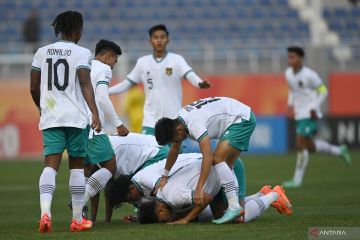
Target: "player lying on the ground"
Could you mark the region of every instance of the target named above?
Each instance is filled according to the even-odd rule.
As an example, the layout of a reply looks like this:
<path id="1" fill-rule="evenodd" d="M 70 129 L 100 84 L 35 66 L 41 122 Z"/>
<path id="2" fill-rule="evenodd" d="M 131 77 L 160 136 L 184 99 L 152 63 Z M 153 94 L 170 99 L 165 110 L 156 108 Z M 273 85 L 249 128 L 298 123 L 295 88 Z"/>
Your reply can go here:
<path id="1" fill-rule="evenodd" d="M 148 166 L 166 158 L 169 148 L 166 146 L 159 146 L 154 136 L 147 135 L 134 133 L 129 133 L 126 137 L 112 136 L 108 136 L 113 150 L 115 154 L 116 162 L 116 171 L 114 175 L 116 177 L 121 175 L 125 175 L 130 177 L 140 170 Z M 94 221 L 96 220 L 97 212 L 98 208 L 100 187 L 98 185 L 97 191 L 91 188 L 90 194 L 92 198 L 91 205 L 91 220 Z M 98 172 L 98 169 L 92 176 Z"/>
<path id="2" fill-rule="evenodd" d="M 295 172 L 293 179 L 283 183 L 284 186 L 290 188 L 295 188 L 301 186 L 309 159 L 309 153 L 314 151 L 326 153 L 342 157 L 347 164 L 351 164 L 351 158 L 345 145 L 334 145 L 320 139 L 313 139 L 317 131 L 317 119 L 321 118 L 322 114 L 320 108 L 327 95 L 327 89 L 318 74 L 311 69 L 303 65 L 305 53 L 303 49 L 299 47 L 288 47 L 288 63 L 289 67 L 286 69 L 285 74 L 289 87 L 288 105 L 290 117 L 294 117 L 296 122 L 296 134 L 297 156 Z"/>
<path id="3" fill-rule="evenodd" d="M 182 108 L 182 79 L 186 79 L 194 86 L 203 89 L 209 88 L 211 86 L 209 82 L 203 80 L 195 73 L 182 56 L 171 52 L 168 52 L 166 48 L 170 40 L 167 27 L 162 24 L 153 26 L 149 30 L 149 42 L 153 49 L 153 53 L 142 57 L 138 59 L 135 66 L 127 76 L 125 80 L 118 84 L 110 88 L 110 94 L 115 94 L 124 92 L 142 82 L 144 84 L 145 98 L 144 114 L 142 132 L 144 134 L 154 135 L 154 128 L 156 121 L 162 117 L 176 117 L 177 112 Z"/>
<path id="4" fill-rule="evenodd" d="M 92 61 L 91 72 L 91 79 L 92 85 L 95 91 L 95 100 L 98 108 L 100 120 L 102 125 L 105 126 L 105 119 L 108 119 L 117 129 L 118 135 L 122 136 L 126 136 L 129 132 L 118 116 L 109 97 L 108 91 L 110 82 L 112 78 L 112 69 L 117 62 L 118 58 L 122 53 L 121 48 L 114 42 L 102 39 L 96 44 L 95 57 Z M 102 189 L 103 189 L 110 178 L 112 178 L 116 170 L 116 164 L 114 152 L 110 143 L 108 137 L 104 131 L 96 132 L 89 128 L 88 129 L 88 156 L 85 160 L 84 165 L 86 181 L 85 194 L 85 204 Z M 93 164 L 97 164 L 101 166 L 101 169 L 100 169 L 90 176 L 91 167 Z M 89 117 L 91 118 L 91 113 Z"/>
<path id="5" fill-rule="evenodd" d="M 97 131 L 101 131 L 101 124 L 94 96 L 94 92 L 90 80 L 91 51 L 76 44 L 81 38 L 83 27 L 83 19 L 81 13 L 74 11 L 68 11 L 58 14 L 52 24 L 56 37 L 60 34 L 61 40 L 43 47 L 36 52 L 33 59 L 31 74 L 31 95 L 40 112 L 40 122 L 39 127 L 43 135 L 44 146 L 45 166 L 39 180 L 41 216 L 39 231 L 43 233 L 52 231 L 52 225 L 51 206 L 56 184 L 56 177 L 61 161 L 63 152 L 66 148 L 69 156 L 69 166 L 70 170 L 69 185 L 73 209 L 73 217 L 70 227 L 70 231 L 81 231 L 90 229 L 92 225 L 91 221 L 82 218 L 81 212 L 84 205 L 85 182 L 83 169 L 84 159 L 87 155 L 87 140 L 86 125 L 88 124 L 87 105 L 92 113 L 91 126 Z"/>
<path id="6" fill-rule="evenodd" d="M 224 189 L 228 203 L 228 208 L 222 217 L 216 220 L 214 223 L 221 224 L 232 220 L 242 214 L 243 210 L 237 198 L 238 185 L 236 179 L 231 171 L 235 161 L 239 156 L 241 152 L 248 150 L 250 137 L 256 126 L 256 118 L 250 107 L 234 99 L 225 97 L 214 97 L 200 100 L 184 107 L 180 110 L 176 119 L 163 118 L 158 121 L 155 126 L 155 135 L 158 142 L 161 145 L 172 143 L 167 160 L 163 175 L 159 184 L 159 189 L 164 187 L 168 178 L 168 174 L 176 160 L 180 150 L 181 144 L 188 136 L 198 142 L 203 156 L 202 168 L 195 192 L 195 203 L 199 205 L 203 204 L 204 189 L 203 188 L 210 172 L 211 167 L 213 164 L 220 179 L 221 185 Z M 214 154 L 212 153 L 210 139 L 220 139 Z"/>

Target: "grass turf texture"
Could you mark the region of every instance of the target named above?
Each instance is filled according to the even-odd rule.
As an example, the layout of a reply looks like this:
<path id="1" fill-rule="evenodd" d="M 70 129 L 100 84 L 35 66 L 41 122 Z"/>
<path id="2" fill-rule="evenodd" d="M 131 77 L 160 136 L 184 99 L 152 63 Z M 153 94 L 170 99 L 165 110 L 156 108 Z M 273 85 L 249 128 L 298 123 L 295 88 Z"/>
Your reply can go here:
<path id="1" fill-rule="evenodd" d="M 69 200 L 68 183 L 69 172 L 67 168 L 67 161 L 63 162 L 61 169 L 57 176 L 57 186 L 52 206 L 53 224 L 53 233 L 41 235 L 37 230 L 40 211 L 38 189 L 38 179 L 43 167 L 42 162 L 16 161 L 0 161 L 0 239 L 142 239 L 146 240 L 157 239 L 252 239 L 308 239 L 308 226 L 360 226 L 360 190 L 359 186 L 360 180 L 360 152 L 352 152 L 354 164 L 350 168 L 335 157 L 319 154 L 311 155 L 308 171 L 302 188 L 287 191 L 289 197 L 292 201 L 294 206 L 294 214 L 289 217 L 279 215 L 274 208 L 269 208 L 265 214 L 255 221 L 247 224 L 228 224 L 216 226 L 209 223 L 193 223 L 188 225 L 178 226 L 159 224 L 145 225 L 122 223 L 119 218 L 124 215 L 133 213 L 133 208 L 128 205 L 114 211 L 112 223 L 107 225 L 100 223 L 104 218 L 103 203 L 103 197 L 101 201 L 101 208 L 99 212 L 98 221 L 90 232 L 70 233 L 69 228 L 71 217 L 71 212 L 66 206 Z M 243 156 L 247 173 L 248 194 L 254 193 L 265 184 L 275 185 L 292 177 L 295 160 L 295 152 L 282 156 Z"/>

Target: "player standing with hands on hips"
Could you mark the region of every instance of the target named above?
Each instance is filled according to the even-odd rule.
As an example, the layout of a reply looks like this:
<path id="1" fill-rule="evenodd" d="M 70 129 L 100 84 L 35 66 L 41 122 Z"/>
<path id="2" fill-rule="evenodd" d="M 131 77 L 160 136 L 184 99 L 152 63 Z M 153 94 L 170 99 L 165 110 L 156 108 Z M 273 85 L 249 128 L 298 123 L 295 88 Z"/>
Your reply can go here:
<path id="1" fill-rule="evenodd" d="M 154 128 L 156 121 L 163 117 L 175 118 L 177 113 L 182 108 L 182 90 L 181 81 L 183 78 L 187 80 L 194 86 L 202 89 L 206 89 L 211 87 L 210 83 L 199 78 L 181 55 L 169 52 L 166 49 L 169 42 L 169 33 L 165 25 L 161 24 L 150 27 L 149 34 L 149 42 L 153 48 L 153 54 L 142 57 L 138 59 L 136 64 L 132 71 L 127 76 L 125 80 L 109 89 L 110 95 L 124 92 L 143 81 L 145 93 L 144 117 L 142 125 L 142 134 L 154 135 Z"/>
<path id="2" fill-rule="evenodd" d="M 102 128 L 97 107 L 95 101 L 93 88 L 90 81 L 91 53 L 88 49 L 78 46 L 77 43 L 81 38 L 83 26 L 83 19 L 81 13 L 74 11 L 66 11 L 58 15 L 52 23 L 56 36 L 60 35 L 62 40 L 40 48 L 35 54 L 32 65 L 30 90 L 33 99 L 40 112 L 40 122 L 39 127 L 42 132 L 44 144 L 45 167 L 40 177 L 39 184 L 40 195 L 41 217 L 39 229 L 41 233 L 51 232 L 52 226 L 51 205 L 56 183 L 56 175 L 59 168 L 63 153 L 66 148 L 69 155 L 69 164 L 70 172 L 69 187 L 72 199 L 73 217 L 70 227 L 70 231 L 78 231 L 89 230 L 92 226 L 92 222 L 82 218 L 82 209 L 84 204 L 85 184 L 83 165 L 87 152 L 86 148 L 88 135 L 85 128 L 88 123 L 87 104 L 92 114 L 92 120 L 91 127 L 99 132 Z"/>

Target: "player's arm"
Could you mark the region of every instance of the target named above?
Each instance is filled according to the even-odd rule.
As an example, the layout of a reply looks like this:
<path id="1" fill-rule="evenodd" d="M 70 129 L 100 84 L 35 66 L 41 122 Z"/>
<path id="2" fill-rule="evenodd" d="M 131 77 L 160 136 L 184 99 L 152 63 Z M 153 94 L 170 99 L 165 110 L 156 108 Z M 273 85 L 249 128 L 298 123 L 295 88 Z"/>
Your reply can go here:
<path id="1" fill-rule="evenodd" d="M 112 103 L 109 96 L 109 91 L 108 82 L 106 81 L 98 81 L 98 83 L 96 89 L 96 96 L 97 94 L 99 104 L 101 108 L 104 112 L 107 117 L 107 119 L 109 119 L 111 123 L 117 127 L 117 131 L 120 136 L 125 136 L 129 133 L 128 129 L 124 126 L 122 122 L 118 116 Z"/>
<path id="2" fill-rule="evenodd" d="M 162 189 L 166 184 L 167 183 L 168 175 L 171 169 L 175 163 L 180 152 L 181 144 L 182 143 L 173 143 L 170 148 L 166 162 L 163 175 L 159 183 L 154 192 L 156 194 L 158 190 L 162 190 Z"/>
<path id="3" fill-rule="evenodd" d="M 204 193 L 203 198 L 203 203 L 205 203 L 201 205 L 195 204 L 194 208 L 183 218 L 179 220 L 169 223 L 171 224 L 186 224 L 190 222 L 196 218 L 207 206 L 212 200 L 213 199 L 212 196 L 206 193 Z"/>
<path id="4" fill-rule="evenodd" d="M 194 86 L 202 89 L 206 89 L 211 87 L 211 84 L 207 81 L 201 79 L 194 71 L 191 70 L 185 74 L 184 77 L 187 80 Z"/>
<path id="5" fill-rule="evenodd" d="M 111 221 L 113 210 L 113 208 L 109 202 L 108 198 L 106 197 L 106 193 L 105 196 L 105 221 L 106 223 L 110 223 Z"/>
<path id="6" fill-rule="evenodd" d="M 30 90 L 32 97 L 33 100 L 35 104 L 39 110 L 40 112 L 40 93 L 41 75 L 41 71 L 32 69 L 30 75 Z"/>
<path id="7" fill-rule="evenodd" d="M 99 192 L 98 194 L 91 198 L 91 221 L 94 222 L 96 221 L 98 209 L 100 197 L 100 196 Z"/>
<path id="8" fill-rule="evenodd" d="M 125 79 L 125 80 L 111 87 L 110 86 L 109 93 L 111 95 L 122 93 L 128 90 L 136 85 L 137 84 L 127 79 Z"/>
<path id="9" fill-rule="evenodd" d="M 311 118 L 316 119 L 317 119 L 317 109 L 319 109 L 322 103 L 323 103 L 327 96 L 327 89 L 325 85 L 323 83 L 320 77 L 316 72 L 311 72 L 313 73 L 309 75 L 310 81 L 310 85 L 314 91 L 315 90 L 317 93 L 317 97 L 313 104 L 313 108 L 311 111 Z"/>
<path id="10" fill-rule="evenodd" d="M 100 131 L 102 127 L 100 121 L 97 107 L 96 106 L 94 92 L 93 88 L 91 84 L 90 75 L 90 70 L 85 68 L 78 68 L 77 73 L 82 93 L 85 100 L 92 114 L 93 119 L 92 120 L 92 128 L 97 129 L 95 130 Z"/>
<path id="11" fill-rule="evenodd" d="M 211 148 L 211 144 L 210 139 L 206 131 L 203 135 L 205 136 L 199 141 L 200 150 L 203 156 L 203 158 L 201 166 L 201 170 L 198 183 L 197 183 L 195 195 L 195 203 L 198 204 L 202 204 L 203 202 L 203 188 L 208 177 L 211 169 L 213 160 L 213 156 Z"/>

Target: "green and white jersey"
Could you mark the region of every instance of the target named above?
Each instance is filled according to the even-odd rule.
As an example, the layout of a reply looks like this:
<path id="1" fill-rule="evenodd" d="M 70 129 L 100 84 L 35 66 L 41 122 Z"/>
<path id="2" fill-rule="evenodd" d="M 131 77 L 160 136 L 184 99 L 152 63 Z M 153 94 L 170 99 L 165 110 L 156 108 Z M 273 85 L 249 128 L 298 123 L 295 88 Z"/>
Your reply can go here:
<path id="1" fill-rule="evenodd" d="M 161 146 L 159 146 L 154 136 L 134 133 L 129 133 L 126 137 L 114 136 L 109 136 L 110 142 L 115 152 L 117 169 L 115 176 L 124 175 L 131 175 L 137 171 L 146 161 L 154 157 L 158 153 Z"/>
<path id="2" fill-rule="evenodd" d="M 39 126 L 40 130 L 57 127 L 68 127 L 85 128 L 88 122 L 87 109 L 85 101 L 82 94 L 77 74 L 77 69 L 84 68 L 90 71 L 91 65 L 91 54 L 90 50 L 79 46 L 72 42 L 59 41 L 41 48 L 35 53 L 32 64 L 32 70 L 41 71 L 41 84 L 40 88 L 41 94 L 40 100 L 41 114 Z"/>
<path id="3" fill-rule="evenodd" d="M 193 206 L 195 190 L 198 182 L 201 170 L 201 161 L 195 161 L 188 165 L 187 165 L 180 169 L 169 178 L 167 183 L 163 189 L 157 193 L 156 197 L 164 202 L 172 208 L 178 211 L 181 211 Z M 204 186 L 204 192 L 214 197 L 221 189 L 220 179 L 219 178 L 214 167 L 212 167 L 208 178 Z"/>
<path id="4" fill-rule="evenodd" d="M 241 122 L 243 119 L 248 120 L 250 119 L 251 108 L 248 106 L 234 99 L 226 97 L 213 97 L 202 99 L 186 106 L 179 111 L 178 118 L 185 124 L 190 138 L 199 142 L 207 135 L 208 135 L 210 139 L 219 139 L 230 125 Z"/>
<path id="5" fill-rule="evenodd" d="M 322 84 L 322 80 L 321 79 L 316 72 L 309 68 L 303 66 L 299 72 L 295 73 L 291 67 L 288 67 L 285 72 L 285 76 L 288 83 L 289 89 L 289 95 L 288 104 L 294 107 L 295 115 L 295 119 L 298 120 L 310 118 L 310 110 L 316 110 L 318 117 L 322 117 L 322 114 L 318 105 L 317 100 L 318 95 L 317 90 Z"/>
<path id="6" fill-rule="evenodd" d="M 112 71 L 109 65 L 107 65 L 97 60 L 92 60 L 91 73 L 91 80 L 93 88 L 95 92 L 95 99 L 99 114 L 99 116 L 102 126 L 106 126 L 106 120 L 114 126 L 116 127 L 122 125 L 122 122 L 117 115 L 110 99 L 109 98 L 108 90 L 112 77 Z M 89 117 L 91 123 L 91 113 L 88 108 Z M 106 134 L 102 131 L 99 133 L 94 134 Z M 99 104 L 100 100 L 102 100 L 102 105 Z"/>
<path id="7" fill-rule="evenodd" d="M 138 59 L 136 65 L 127 77 L 127 80 L 137 84 L 143 82 L 144 85 L 145 97 L 144 113 L 143 126 L 154 128 L 156 122 L 162 117 L 175 118 L 182 105 L 182 89 L 181 80 L 186 77 L 187 74 L 193 70 L 190 67 L 182 56 L 170 52 L 162 59 L 155 59 L 153 55 L 144 56 Z"/>
<path id="8" fill-rule="evenodd" d="M 160 179 L 163 173 L 166 162 L 166 159 L 162 160 L 149 166 L 141 170 L 133 176 L 131 180 L 137 187 L 142 194 L 147 198 L 151 197 L 156 185 Z M 188 154 L 179 154 L 178 158 L 174 165 L 170 171 L 169 175 L 171 180 L 173 175 L 175 175 L 178 171 L 186 166 L 195 162 L 201 162 L 202 156 L 200 153 L 190 153 Z"/>

